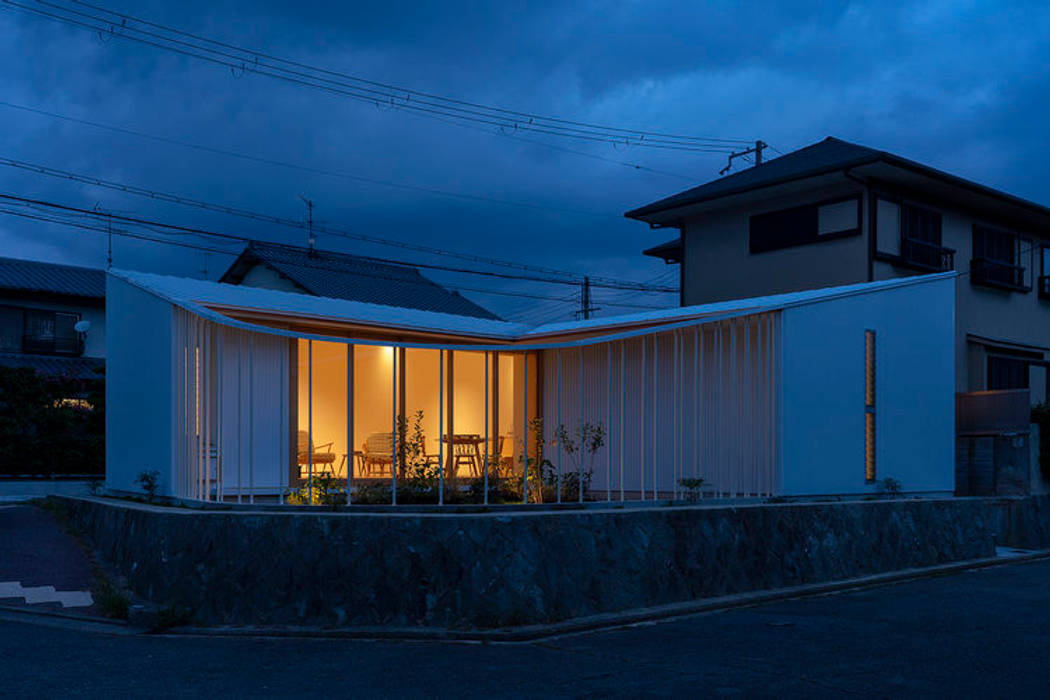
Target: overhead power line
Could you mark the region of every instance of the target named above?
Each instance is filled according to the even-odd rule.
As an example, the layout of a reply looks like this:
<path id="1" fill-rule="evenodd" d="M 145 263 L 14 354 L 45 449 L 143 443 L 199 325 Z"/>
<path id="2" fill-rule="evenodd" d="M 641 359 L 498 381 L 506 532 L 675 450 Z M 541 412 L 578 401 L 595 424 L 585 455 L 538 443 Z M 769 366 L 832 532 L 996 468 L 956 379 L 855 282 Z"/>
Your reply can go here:
<path id="1" fill-rule="evenodd" d="M 42 115 L 91 127 L 224 156 L 320 175 L 411 191 L 472 201 L 492 203 L 501 205 L 622 220 L 620 216 L 607 213 L 509 200 L 446 190 L 438 188 L 394 182 L 345 172 L 309 166 L 202 145 L 77 118 L 0 100 L 0 106 Z"/>
<path id="2" fill-rule="evenodd" d="M 10 7 L 104 35 L 116 36 L 166 51 L 228 67 L 232 71 L 249 72 L 357 100 L 427 116 L 432 116 L 495 127 L 502 130 L 522 131 L 587 141 L 670 150 L 726 153 L 752 140 L 693 136 L 650 130 L 609 126 L 480 104 L 385 83 L 238 46 L 77 0 L 61 3 L 38 0 L 32 5 L 14 0 L 2 0 Z M 88 10 L 77 10 L 69 5 L 82 7 Z"/>
<path id="3" fill-rule="evenodd" d="M 30 220 L 56 224 L 77 229 L 96 232 L 140 241 L 173 246 L 210 253 L 235 256 L 238 251 L 232 251 L 201 244 L 167 238 L 159 238 L 142 234 L 110 224 L 96 223 L 86 223 L 64 219 L 57 215 L 42 214 L 30 211 L 21 211 L 0 207 L 0 214 L 10 215 Z M 454 291 L 564 303 L 572 303 L 574 299 L 570 298 L 515 291 L 488 289 L 442 283 L 438 286 Z M 430 285 L 435 283 L 425 278 L 415 280 L 363 271 L 356 274 L 375 279 L 391 280 L 407 284 Z M 317 269 L 341 271 L 343 269 L 318 263 L 308 263 L 301 266 Z M 665 307 L 650 305 L 624 304 L 611 304 L 615 306 L 643 309 L 660 309 Z M 109 216 L 100 212 L 101 217 Z"/>
<path id="4" fill-rule="evenodd" d="M 95 210 L 54 202 L 4 193 L 0 193 L 0 199 L 103 220 L 110 223 L 114 221 L 148 227 L 183 235 L 188 234 L 206 238 L 237 242 L 243 244 L 253 242 L 251 238 L 194 227 L 167 223 L 149 219 Z M 354 255 L 359 259 L 386 265 L 450 272 L 511 280 L 573 286 L 578 286 L 577 281 L 454 267 L 429 263 L 417 263 L 379 257 Z M 591 280 L 591 286 L 611 289 L 676 293 L 678 288 L 656 286 L 624 281 L 604 281 L 599 283 Z"/>
<path id="5" fill-rule="evenodd" d="M 0 156 L 0 164 L 52 177 L 110 189 L 147 198 L 265 222 L 300 229 L 308 228 L 304 222 L 236 207 L 217 204 L 128 184 L 110 181 L 99 178 Z M 343 238 L 435 255 L 450 257 L 472 262 L 566 277 L 572 279 L 568 284 L 578 284 L 584 277 L 577 273 L 441 249 L 436 247 L 413 244 L 357 233 L 345 229 L 314 223 L 314 230 Z M 665 288 L 627 280 L 596 276 L 592 278 L 597 286 L 616 284 L 632 290 L 663 292 L 674 292 L 677 288 Z"/>

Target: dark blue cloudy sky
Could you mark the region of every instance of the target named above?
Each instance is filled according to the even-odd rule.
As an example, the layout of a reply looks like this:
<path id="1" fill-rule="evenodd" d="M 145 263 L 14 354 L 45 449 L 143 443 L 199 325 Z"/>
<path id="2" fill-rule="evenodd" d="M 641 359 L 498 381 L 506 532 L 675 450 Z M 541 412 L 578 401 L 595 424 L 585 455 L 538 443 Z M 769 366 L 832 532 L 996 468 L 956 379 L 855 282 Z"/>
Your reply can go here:
<path id="1" fill-rule="evenodd" d="M 400 2 L 348 3 L 100 0 L 106 7 L 284 57 L 459 99 L 591 122 L 712 137 L 761 138 L 783 153 L 832 135 L 906 156 L 1036 201 L 1050 204 L 1050 172 L 1045 125 L 1050 109 L 1050 7 L 1045 3 L 962 2 L 720 3 Z M 224 68 L 48 21 L 0 4 L 0 101 L 173 139 L 349 175 L 338 177 L 228 157 L 0 106 L 0 156 L 291 218 L 304 217 L 300 193 L 315 200 L 317 220 L 365 234 L 599 275 L 666 281 L 671 270 L 639 251 L 670 236 L 622 218 L 622 211 L 717 177 L 725 156 L 586 143 L 535 135 L 526 140 L 428 119 Z M 291 230 L 0 167 L 2 191 L 260 238 L 304 243 L 305 235 Z M 104 235 L 6 216 L 0 217 L 0 254 L 101 266 L 105 263 Z M 231 257 L 119 240 L 113 257 L 116 266 L 217 277 Z M 572 311 L 572 304 L 468 293 L 473 299 L 512 316 L 552 318 Z M 320 247 L 433 262 L 432 257 L 320 235 Z M 598 292 L 608 311 L 628 311 L 611 303 L 674 303 L 661 296 Z M 566 297 L 572 289 L 500 283 L 496 289 Z M 446 274 L 440 280 L 470 288 L 494 285 L 493 281 Z M 352 176 L 480 198 L 455 197 L 363 181 Z M 622 162 L 642 164 L 663 173 L 627 168 Z"/>

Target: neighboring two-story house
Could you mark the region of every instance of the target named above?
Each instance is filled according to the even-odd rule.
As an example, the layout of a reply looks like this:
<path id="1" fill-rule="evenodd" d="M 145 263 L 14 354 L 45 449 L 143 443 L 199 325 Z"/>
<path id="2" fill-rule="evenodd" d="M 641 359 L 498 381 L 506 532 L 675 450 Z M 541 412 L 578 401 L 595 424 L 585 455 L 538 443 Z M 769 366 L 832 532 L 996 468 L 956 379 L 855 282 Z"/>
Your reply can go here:
<path id="1" fill-rule="evenodd" d="M 31 367 L 46 374 L 94 379 L 104 367 L 105 345 L 105 273 L 102 269 L 73 266 L 10 258 L 0 258 L 0 366 Z"/>
<path id="2" fill-rule="evenodd" d="M 644 252 L 681 266 L 681 303 L 687 305 L 951 270 L 960 272 L 956 285 L 956 390 L 960 392 L 1029 388 L 1033 402 L 1047 399 L 1047 365 L 1050 358 L 1050 208 L 1046 207 L 895 155 L 829 137 L 822 141 L 770 161 L 627 212 L 625 216 L 649 223 L 652 228 L 677 228 L 680 236 Z"/>

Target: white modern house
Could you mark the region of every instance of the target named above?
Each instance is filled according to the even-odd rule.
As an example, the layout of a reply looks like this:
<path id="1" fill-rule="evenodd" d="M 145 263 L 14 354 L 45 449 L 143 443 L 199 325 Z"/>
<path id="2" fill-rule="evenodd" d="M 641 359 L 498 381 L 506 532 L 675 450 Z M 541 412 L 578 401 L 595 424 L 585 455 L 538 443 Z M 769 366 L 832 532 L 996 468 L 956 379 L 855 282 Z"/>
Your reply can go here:
<path id="1" fill-rule="evenodd" d="M 524 456 L 535 457 L 535 427 L 542 418 L 549 461 L 564 476 L 576 469 L 573 456 L 549 439 L 560 425 L 572 436 L 583 424 L 601 425 L 606 438 L 594 454 L 588 499 L 663 499 L 682 494 L 682 479 L 703 478 L 705 496 L 752 497 L 871 493 L 886 476 L 899 480 L 907 493 L 950 494 L 954 488 L 955 273 L 934 274 L 534 327 L 503 321 L 136 272 L 112 271 L 107 278 L 107 487 L 116 492 L 137 492 L 136 477 L 147 469 L 160 472 L 160 495 L 199 501 L 278 502 L 322 473 L 347 484 L 349 494 L 372 482 L 396 483 L 404 468 L 401 416 L 441 467 L 441 478 L 525 480 Z"/>

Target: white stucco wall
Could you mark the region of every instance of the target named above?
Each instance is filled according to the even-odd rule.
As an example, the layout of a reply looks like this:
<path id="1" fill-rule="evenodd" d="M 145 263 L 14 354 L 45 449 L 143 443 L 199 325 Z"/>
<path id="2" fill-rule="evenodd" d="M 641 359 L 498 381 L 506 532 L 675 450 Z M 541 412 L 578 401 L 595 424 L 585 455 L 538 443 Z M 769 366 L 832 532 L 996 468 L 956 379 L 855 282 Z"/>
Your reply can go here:
<path id="1" fill-rule="evenodd" d="M 909 492 L 952 492 L 954 488 L 954 278 L 945 279 L 788 309 L 783 314 L 783 339 L 781 412 L 782 420 L 782 494 L 789 495 L 870 493 L 876 488 L 865 481 L 865 329 L 876 331 L 876 480 L 893 477 Z"/>
<path id="2" fill-rule="evenodd" d="M 172 305 L 115 277 L 107 276 L 106 343 L 107 347 L 106 418 L 106 484 L 109 489 L 140 492 L 134 480 L 142 471 L 157 470 L 162 474 L 160 492 L 167 493 L 171 489 L 173 434 L 172 399 Z"/>

